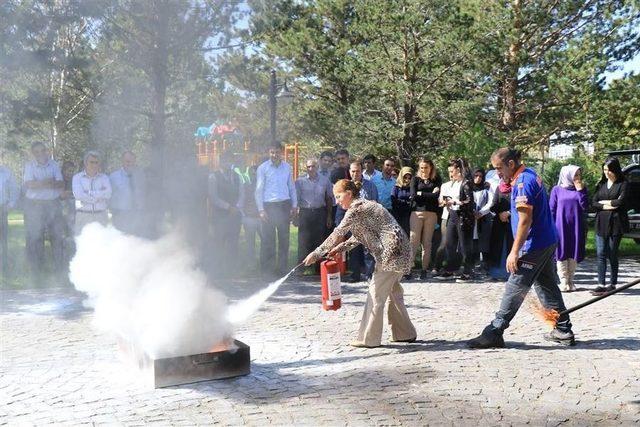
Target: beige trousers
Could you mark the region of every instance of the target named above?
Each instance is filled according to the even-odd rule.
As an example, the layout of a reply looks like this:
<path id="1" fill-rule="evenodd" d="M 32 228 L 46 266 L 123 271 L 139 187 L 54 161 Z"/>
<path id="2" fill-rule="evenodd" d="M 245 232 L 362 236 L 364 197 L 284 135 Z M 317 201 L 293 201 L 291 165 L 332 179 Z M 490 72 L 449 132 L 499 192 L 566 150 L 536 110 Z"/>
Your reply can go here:
<path id="1" fill-rule="evenodd" d="M 415 259 L 415 255 L 420 245 L 422 245 L 422 269 L 427 271 L 430 261 L 432 246 L 432 240 L 437 220 L 437 215 L 435 212 L 421 211 L 412 211 L 410 218 L 410 240 L 412 251 L 412 259 Z"/>
<path id="2" fill-rule="evenodd" d="M 577 267 L 577 261 L 574 259 L 569 259 L 562 261 L 557 261 L 557 270 L 560 281 L 560 289 L 564 291 L 576 289 L 574 282 L 574 277 Z"/>
<path id="3" fill-rule="evenodd" d="M 388 320 L 391 327 L 392 340 L 408 340 L 416 337 L 416 331 L 410 319 L 404 303 L 403 290 L 399 282 L 403 274 L 398 272 L 384 271 L 376 269 L 373 274 L 370 284 L 366 303 L 359 330 L 358 340 L 369 346 L 379 346 L 381 342 L 383 327 L 384 306 L 388 299 Z"/>

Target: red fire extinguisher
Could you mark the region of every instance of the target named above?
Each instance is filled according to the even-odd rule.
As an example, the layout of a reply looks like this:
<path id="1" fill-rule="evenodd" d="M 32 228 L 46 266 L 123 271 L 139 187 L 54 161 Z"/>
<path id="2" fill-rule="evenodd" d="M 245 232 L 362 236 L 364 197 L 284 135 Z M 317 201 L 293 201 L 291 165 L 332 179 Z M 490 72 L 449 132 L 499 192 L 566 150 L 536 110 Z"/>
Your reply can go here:
<path id="1" fill-rule="evenodd" d="M 341 306 L 341 291 L 340 268 L 338 262 L 331 260 L 325 260 L 321 262 L 321 278 L 322 300 L 322 306 L 324 310 L 338 310 Z"/>
<path id="2" fill-rule="evenodd" d="M 340 274 L 343 275 L 346 273 L 347 265 L 346 256 L 346 252 L 339 252 L 333 259 L 338 265 Z"/>

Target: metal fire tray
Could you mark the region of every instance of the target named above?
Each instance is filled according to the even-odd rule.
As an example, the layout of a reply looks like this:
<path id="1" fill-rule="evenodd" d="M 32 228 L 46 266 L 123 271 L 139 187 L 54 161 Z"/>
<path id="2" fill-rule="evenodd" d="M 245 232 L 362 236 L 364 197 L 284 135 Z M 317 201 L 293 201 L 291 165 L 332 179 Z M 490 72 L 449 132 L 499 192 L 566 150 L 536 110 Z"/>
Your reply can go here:
<path id="1" fill-rule="evenodd" d="M 238 340 L 234 340 L 235 348 L 209 352 L 200 354 L 149 360 L 147 365 L 154 388 L 159 388 L 205 381 L 229 378 L 250 374 L 250 347 Z"/>

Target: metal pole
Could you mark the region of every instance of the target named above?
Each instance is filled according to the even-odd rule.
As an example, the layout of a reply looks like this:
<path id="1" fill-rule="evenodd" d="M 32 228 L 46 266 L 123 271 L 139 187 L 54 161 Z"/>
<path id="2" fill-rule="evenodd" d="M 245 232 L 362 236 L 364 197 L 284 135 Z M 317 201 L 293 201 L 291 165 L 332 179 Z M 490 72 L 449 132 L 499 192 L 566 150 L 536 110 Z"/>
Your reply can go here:
<path id="1" fill-rule="evenodd" d="M 270 76 L 269 96 L 270 118 L 270 130 L 271 146 L 274 146 L 276 142 L 276 110 L 277 106 L 276 95 L 277 86 L 276 75 L 276 71 L 271 69 Z"/>
<path id="2" fill-rule="evenodd" d="M 637 279 L 613 290 L 586 301 L 578 305 L 565 310 L 559 313 L 560 316 L 565 315 L 589 305 L 614 294 L 631 287 L 639 283 L 640 283 L 640 279 Z"/>

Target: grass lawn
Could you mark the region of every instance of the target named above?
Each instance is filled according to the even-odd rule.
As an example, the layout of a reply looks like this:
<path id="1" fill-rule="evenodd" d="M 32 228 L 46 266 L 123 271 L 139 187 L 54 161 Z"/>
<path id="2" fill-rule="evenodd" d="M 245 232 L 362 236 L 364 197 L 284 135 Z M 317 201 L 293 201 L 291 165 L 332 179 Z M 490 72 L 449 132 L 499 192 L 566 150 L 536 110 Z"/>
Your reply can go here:
<path id="1" fill-rule="evenodd" d="M 23 215 L 19 212 L 11 212 L 9 215 L 9 262 L 10 266 L 8 274 L 0 282 L 0 287 L 5 288 L 25 288 L 30 287 L 26 272 L 25 249 Z M 640 256 L 640 244 L 636 244 L 632 239 L 622 239 L 620 250 L 620 256 Z M 289 265 L 294 266 L 297 262 L 297 237 L 298 231 L 297 227 L 291 226 L 290 241 Z M 595 256 L 595 242 L 593 230 L 589 230 L 587 242 L 587 256 Z M 47 247 L 47 255 L 50 260 L 50 252 Z M 244 243 L 241 235 L 241 248 Z M 259 249 L 258 247 L 256 253 L 259 254 Z"/>
<path id="2" fill-rule="evenodd" d="M 7 275 L 0 278 L 0 288 L 11 289 L 28 288 L 33 287 L 30 283 L 27 271 L 25 252 L 25 234 L 23 216 L 21 212 L 15 211 L 9 213 L 9 270 Z M 290 230 L 290 240 L 289 265 L 292 267 L 297 264 L 297 249 L 298 245 L 297 241 L 298 231 L 297 227 L 292 226 Z M 48 242 L 47 241 L 45 249 L 47 260 L 51 261 L 51 254 Z M 256 253 L 259 257 L 259 239 L 256 239 Z M 241 235 L 240 248 L 245 246 L 244 237 Z M 250 275 L 250 269 L 244 269 L 244 275 Z M 51 265 L 45 267 L 46 271 L 51 271 Z"/>

